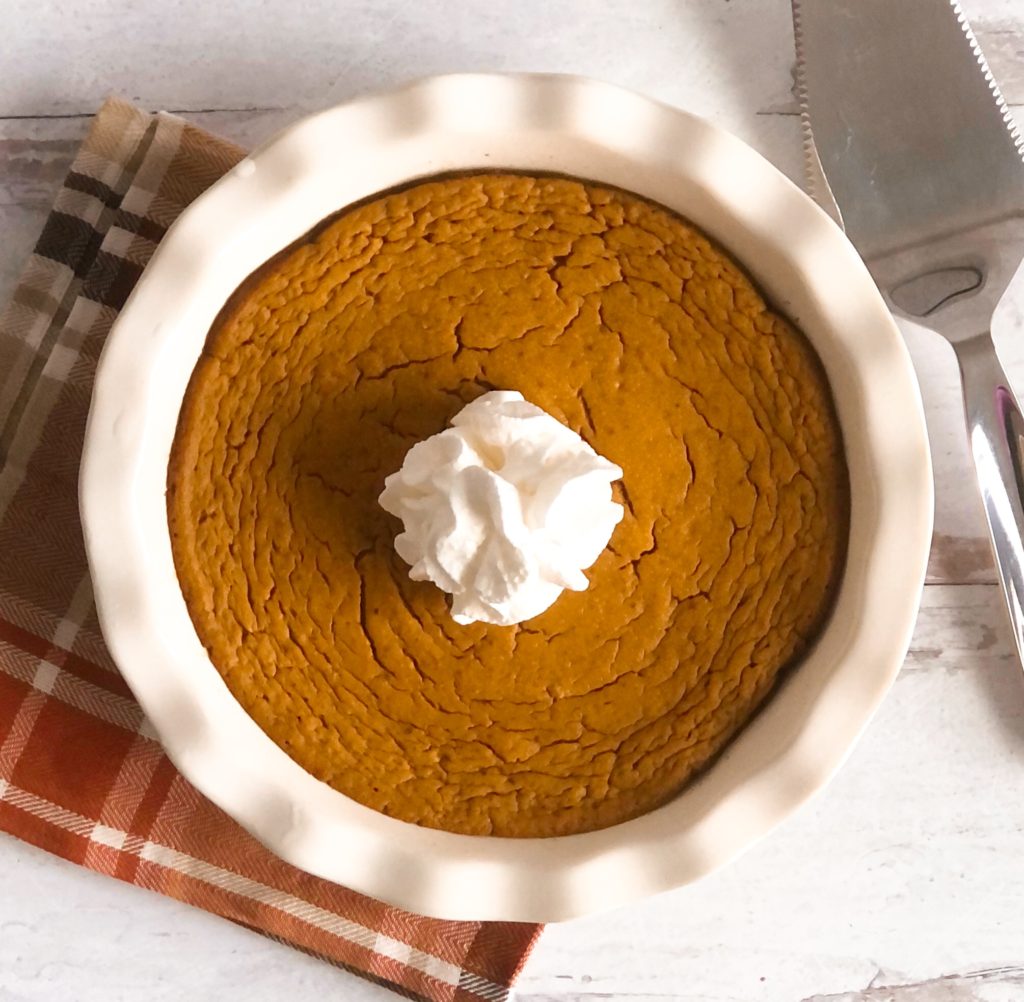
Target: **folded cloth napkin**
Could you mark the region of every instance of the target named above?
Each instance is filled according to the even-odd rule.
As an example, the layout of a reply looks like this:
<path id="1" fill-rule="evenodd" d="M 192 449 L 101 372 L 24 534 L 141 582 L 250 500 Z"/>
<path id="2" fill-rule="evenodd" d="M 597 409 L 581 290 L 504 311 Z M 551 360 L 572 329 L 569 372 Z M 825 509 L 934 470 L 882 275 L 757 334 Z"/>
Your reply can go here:
<path id="1" fill-rule="evenodd" d="M 102 107 L 67 176 L 36 247 L 0 323 L 0 830 L 98 871 L 205 908 L 413 997 L 444 1002 L 505 999 L 541 928 L 530 924 L 437 921 L 408 913 L 304 873 L 276 858 L 191 787 L 169 762 L 112 661 L 99 632 L 78 518 L 77 485 L 79 460 L 96 363 L 108 331 L 164 232 L 188 204 L 243 156 L 243 151 L 169 114 L 152 115 L 113 99 Z"/>

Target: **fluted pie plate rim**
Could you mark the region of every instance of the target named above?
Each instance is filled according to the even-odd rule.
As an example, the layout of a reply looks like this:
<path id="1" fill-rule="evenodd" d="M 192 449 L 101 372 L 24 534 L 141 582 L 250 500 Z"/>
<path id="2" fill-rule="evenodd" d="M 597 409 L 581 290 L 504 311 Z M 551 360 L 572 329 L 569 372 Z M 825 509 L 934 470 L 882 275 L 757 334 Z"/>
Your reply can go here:
<path id="1" fill-rule="evenodd" d="M 290 127 L 241 162 L 186 210 L 165 236 L 109 335 L 97 372 L 84 449 L 79 500 L 101 628 L 116 662 L 176 766 L 190 782 L 284 860 L 312 873 L 410 910 L 442 918 L 553 921 L 583 915 L 692 882 L 731 859 L 782 821 L 834 774 L 895 678 L 907 650 L 924 580 L 932 523 L 932 471 L 919 390 L 904 342 L 863 264 L 840 230 L 808 197 L 741 140 L 692 115 L 606 83 L 554 75 L 465 74 L 435 77 L 319 112 Z M 386 817 L 346 797 L 308 774 L 267 737 L 230 694 L 195 633 L 175 574 L 164 500 L 168 458 L 183 393 L 213 319 L 244 277 L 326 217 L 348 204 L 415 178 L 473 168 L 558 172 L 623 187 L 681 212 L 721 243 L 810 338 L 829 376 L 845 441 L 851 484 L 851 527 L 847 565 L 832 617 L 811 652 L 707 771 L 668 804 L 633 820 L 599 831 L 547 839 L 486 838 L 435 831 Z"/>

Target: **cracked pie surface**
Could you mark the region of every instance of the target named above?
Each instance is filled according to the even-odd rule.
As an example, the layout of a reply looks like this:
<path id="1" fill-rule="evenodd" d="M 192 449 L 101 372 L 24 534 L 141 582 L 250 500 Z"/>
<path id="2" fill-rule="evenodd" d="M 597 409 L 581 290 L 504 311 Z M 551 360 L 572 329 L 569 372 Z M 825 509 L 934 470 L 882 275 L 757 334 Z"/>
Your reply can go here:
<path id="1" fill-rule="evenodd" d="M 168 511 L 176 570 L 197 633 L 232 693 L 266 733 L 305 769 L 353 799 L 401 820 L 462 833 L 522 837 L 570 834 L 609 826 L 650 810 L 672 796 L 722 749 L 814 639 L 831 607 L 847 545 L 849 493 L 840 433 L 824 372 L 805 337 L 770 308 L 739 267 L 692 225 L 650 201 L 599 185 L 552 177 L 480 174 L 429 181 L 373 199 L 334 217 L 249 278 L 215 322 L 184 399 L 168 473 Z M 455 624 L 445 594 L 428 582 L 412 582 L 392 543 L 401 524 L 377 505 L 384 481 L 414 444 L 442 430 L 465 403 L 493 388 L 514 390 L 573 429 L 625 473 L 615 491 L 626 512 L 581 592 L 566 592 L 542 615 L 514 627 Z"/>

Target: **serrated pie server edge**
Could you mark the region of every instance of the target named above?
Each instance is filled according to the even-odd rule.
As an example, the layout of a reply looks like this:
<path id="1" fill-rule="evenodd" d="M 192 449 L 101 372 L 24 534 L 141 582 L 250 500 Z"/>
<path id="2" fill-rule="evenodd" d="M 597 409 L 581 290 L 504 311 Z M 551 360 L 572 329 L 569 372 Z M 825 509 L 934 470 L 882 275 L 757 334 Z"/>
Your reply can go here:
<path id="1" fill-rule="evenodd" d="M 1019 665 L 1024 669 L 1024 425 L 1020 405 L 1001 364 L 988 325 L 975 336 L 953 344 L 959 364 L 969 445 L 984 507 L 995 562 L 1006 605 Z M 801 0 L 791 0 L 796 58 L 795 89 L 800 111 L 805 178 L 810 195 L 835 223 L 845 230 L 842 213 L 824 171 L 814 136 L 805 71 L 805 47 L 801 24 Z M 1020 138 L 1001 93 L 958 0 L 948 0 L 995 101 L 1020 151 Z M 894 314 L 934 329 L 924 318 L 907 313 L 894 304 L 880 283 L 880 289 Z"/>

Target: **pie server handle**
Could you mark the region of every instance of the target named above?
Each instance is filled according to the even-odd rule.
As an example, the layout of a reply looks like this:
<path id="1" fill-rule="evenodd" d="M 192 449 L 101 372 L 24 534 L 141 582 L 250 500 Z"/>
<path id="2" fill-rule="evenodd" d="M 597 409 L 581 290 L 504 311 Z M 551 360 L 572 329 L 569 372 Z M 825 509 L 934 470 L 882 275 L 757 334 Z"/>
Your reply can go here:
<path id="1" fill-rule="evenodd" d="M 977 336 L 954 344 L 961 374 L 969 442 L 1003 592 L 1007 606 L 1018 656 L 1024 664 L 1024 418 L 996 352 L 990 333 L 985 332 Z"/>

